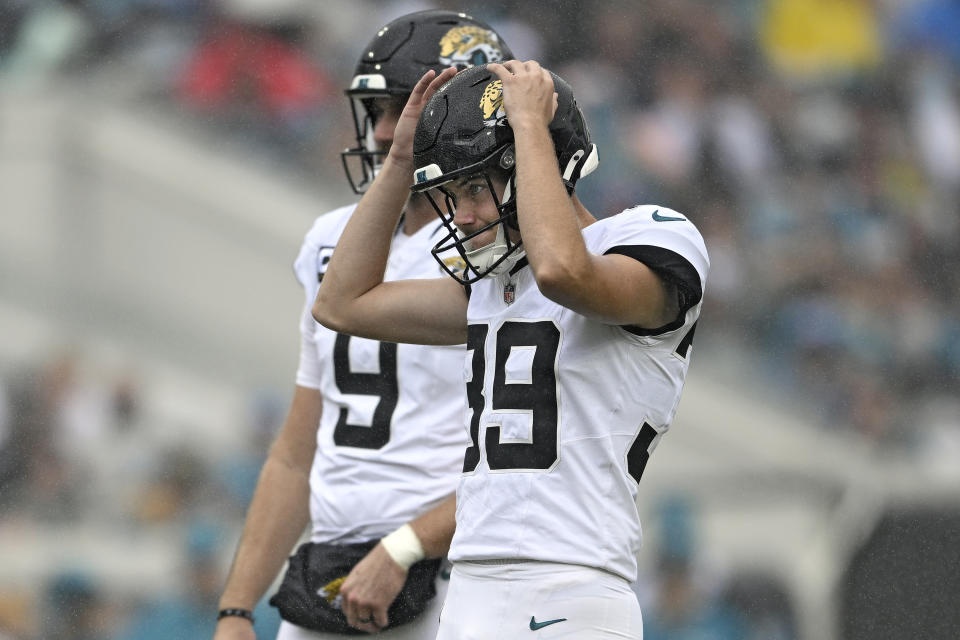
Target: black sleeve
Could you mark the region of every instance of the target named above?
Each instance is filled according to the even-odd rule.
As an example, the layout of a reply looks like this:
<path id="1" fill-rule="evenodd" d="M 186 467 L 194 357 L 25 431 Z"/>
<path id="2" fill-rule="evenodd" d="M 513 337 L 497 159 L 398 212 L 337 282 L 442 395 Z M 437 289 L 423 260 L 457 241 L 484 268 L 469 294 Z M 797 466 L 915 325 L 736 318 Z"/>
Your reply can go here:
<path id="1" fill-rule="evenodd" d="M 647 329 L 631 325 L 623 327 L 636 335 L 656 335 L 672 331 L 682 326 L 686 312 L 692 307 L 699 303 L 702 298 L 702 287 L 699 275 L 694 266 L 685 258 L 677 252 L 659 246 L 649 245 L 620 245 L 607 250 L 604 254 L 616 254 L 628 256 L 642 262 L 666 281 L 676 286 L 679 309 L 677 318 L 666 325 L 653 329 Z"/>

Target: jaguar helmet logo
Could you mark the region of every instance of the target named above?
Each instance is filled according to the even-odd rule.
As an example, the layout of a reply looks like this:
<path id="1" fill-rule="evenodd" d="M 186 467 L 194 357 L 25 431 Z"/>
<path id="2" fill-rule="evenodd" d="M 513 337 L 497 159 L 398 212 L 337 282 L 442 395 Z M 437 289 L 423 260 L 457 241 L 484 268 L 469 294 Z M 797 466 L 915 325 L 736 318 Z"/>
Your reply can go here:
<path id="1" fill-rule="evenodd" d="M 488 84 L 483 93 L 479 105 L 482 111 L 484 125 L 489 127 L 506 124 L 506 116 L 503 107 L 503 89 L 501 80 L 495 80 Z"/>
<path id="2" fill-rule="evenodd" d="M 446 33 L 440 41 L 440 49 L 439 62 L 444 65 L 452 65 L 461 69 L 491 62 L 496 62 L 502 60 L 503 54 L 498 37 L 494 32 L 475 26 L 460 26 L 452 29 Z"/>

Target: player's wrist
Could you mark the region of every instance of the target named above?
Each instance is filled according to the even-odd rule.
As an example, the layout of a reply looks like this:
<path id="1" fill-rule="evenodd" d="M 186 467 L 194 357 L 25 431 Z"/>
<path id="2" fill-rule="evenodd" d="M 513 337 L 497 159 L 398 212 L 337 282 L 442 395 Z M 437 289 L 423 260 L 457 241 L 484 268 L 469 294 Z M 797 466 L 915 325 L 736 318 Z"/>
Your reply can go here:
<path id="1" fill-rule="evenodd" d="M 396 153 L 392 147 L 384 162 L 382 171 L 393 170 L 403 174 L 405 176 L 413 173 L 414 169 L 414 164 L 411 152 L 409 155 L 397 152 Z"/>
<path id="2" fill-rule="evenodd" d="M 426 554 L 419 538 L 409 523 L 402 526 L 381 540 L 381 544 L 390 556 L 398 565 L 407 570 L 415 563 L 425 558 Z"/>
<path id="3" fill-rule="evenodd" d="M 524 112 L 512 116 L 508 115 L 510 126 L 514 133 L 514 136 L 520 135 L 520 136 L 546 132 L 549 133 L 549 120 L 545 121 L 541 115 L 535 112 L 531 111 L 529 112 Z"/>

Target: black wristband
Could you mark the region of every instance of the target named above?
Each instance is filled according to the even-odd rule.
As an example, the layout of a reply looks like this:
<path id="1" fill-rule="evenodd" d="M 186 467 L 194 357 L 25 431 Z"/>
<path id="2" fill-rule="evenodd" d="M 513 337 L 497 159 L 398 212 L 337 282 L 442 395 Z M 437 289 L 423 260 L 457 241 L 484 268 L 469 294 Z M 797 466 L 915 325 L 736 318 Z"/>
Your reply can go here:
<path id="1" fill-rule="evenodd" d="M 246 609 L 238 608 L 226 608 L 220 610 L 217 615 L 217 619 L 218 621 L 225 617 L 240 617 L 249 620 L 252 625 L 255 621 L 255 619 L 252 612 Z"/>

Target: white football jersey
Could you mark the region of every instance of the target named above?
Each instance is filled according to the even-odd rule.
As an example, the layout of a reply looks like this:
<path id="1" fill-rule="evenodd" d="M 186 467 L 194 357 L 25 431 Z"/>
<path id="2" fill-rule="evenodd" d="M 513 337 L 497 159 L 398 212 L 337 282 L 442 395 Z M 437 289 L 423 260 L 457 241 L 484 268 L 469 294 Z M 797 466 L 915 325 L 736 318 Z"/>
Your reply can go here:
<path id="1" fill-rule="evenodd" d="M 449 556 L 454 561 L 525 559 L 585 565 L 613 572 L 632 582 L 636 576 L 636 556 L 642 541 L 636 500 L 638 484 L 648 457 L 675 415 L 688 366 L 709 263 L 701 234 L 684 216 L 665 208 L 641 205 L 582 229 L 587 248 L 594 254 L 618 253 L 636 258 L 679 286 L 682 311 L 676 321 L 654 331 L 593 321 L 546 298 L 540 292 L 524 258 L 507 274 L 482 280 L 471 287 L 468 310 L 467 381 L 471 443 L 467 453 L 457 498 L 457 527 Z"/>
<path id="2" fill-rule="evenodd" d="M 305 290 L 305 306 L 301 322 L 301 352 L 296 384 L 323 392 L 323 408 L 310 480 L 311 496 L 312 539 L 317 542 L 358 542 L 381 537 L 432 507 L 455 490 L 467 440 L 463 422 L 465 406 L 462 376 L 464 346 L 444 347 L 386 343 L 339 334 L 320 325 L 312 318 L 311 308 L 335 246 L 355 204 L 319 217 L 307 235 L 293 269 Z M 443 276 L 443 272 L 429 252 L 441 227 L 439 219 L 409 237 L 398 231 L 394 236 L 385 276 L 386 280 Z"/>

